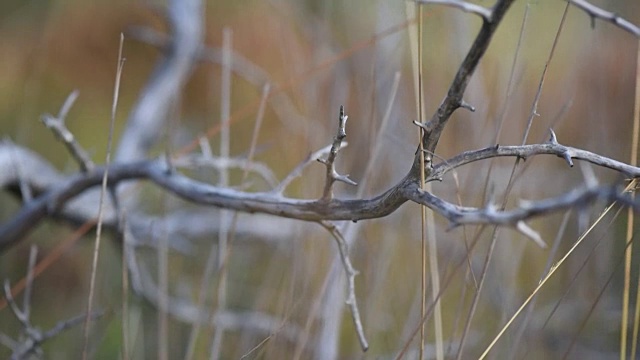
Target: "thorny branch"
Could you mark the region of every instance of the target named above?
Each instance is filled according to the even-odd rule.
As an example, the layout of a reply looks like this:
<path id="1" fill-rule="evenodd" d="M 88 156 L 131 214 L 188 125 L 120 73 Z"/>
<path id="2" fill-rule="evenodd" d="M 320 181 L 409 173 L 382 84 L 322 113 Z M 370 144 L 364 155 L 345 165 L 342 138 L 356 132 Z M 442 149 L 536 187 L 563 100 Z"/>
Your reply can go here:
<path id="1" fill-rule="evenodd" d="M 79 164 L 82 171 L 85 172 L 92 170 L 95 166 L 90 158 L 88 154 L 76 140 L 74 136 L 67 128 L 65 124 L 65 118 L 78 96 L 78 91 L 73 91 L 67 98 L 57 116 L 46 114 L 42 116 L 41 120 L 65 145 L 70 153 Z"/>
<path id="2" fill-rule="evenodd" d="M 377 196 L 367 199 L 335 199 L 331 188 L 336 181 L 356 185 L 353 181 L 335 170 L 336 155 L 344 143 L 347 116 L 341 106 L 338 131 L 324 163 L 327 169 L 323 196 L 317 200 L 290 199 L 282 195 L 284 189 L 300 172 L 296 169 L 272 191 L 253 193 L 215 186 L 186 177 L 170 165 L 166 159 L 144 160 L 152 143 L 157 140 L 170 105 L 189 75 L 194 61 L 203 57 L 201 16 L 198 1 L 171 1 L 171 23 L 174 35 L 162 40 L 167 55 L 159 65 L 130 116 L 117 153 L 116 163 L 109 166 L 108 183 L 114 187 L 133 180 L 146 180 L 167 191 L 194 203 L 250 213 L 260 213 L 323 224 L 336 238 L 349 281 L 349 303 L 362 346 L 367 347 L 353 291 L 356 272 L 351 265 L 344 242 L 328 220 L 362 220 L 387 216 L 408 200 L 425 205 L 447 218 L 453 227 L 463 224 L 495 224 L 509 226 L 544 246 L 539 235 L 524 222 L 528 219 L 570 207 L 583 206 L 599 199 L 616 200 L 640 212 L 640 205 L 614 186 L 605 187 L 590 185 L 550 199 L 525 203 L 513 210 L 500 210 L 490 204 L 483 208 L 458 206 L 422 190 L 419 182 L 420 154 L 416 155 L 409 173 L 394 186 Z M 548 143 L 519 146 L 496 146 L 462 153 L 439 164 L 432 164 L 434 153 L 442 133 L 453 112 L 459 108 L 474 109 L 462 99 L 467 86 L 480 60 L 485 53 L 498 26 L 514 0 L 498 0 L 491 9 L 459 0 L 416 0 L 421 3 L 449 6 L 480 16 L 482 26 L 438 109 L 426 123 L 418 124 L 426 130 L 422 140 L 426 156 L 427 181 L 441 180 L 448 171 L 472 162 L 500 156 L 528 157 L 545 154 L 561 157 L 571 166 L 576 159 L 618 171 L 632 178 L 640 177 L 640 169 L 587 151 L 559 144 L 554 134 Z M 49 163 L 36 158 L 29 150 L 0 141 L 0 168 L 9 170 L 0 173 L 0 187 L 13 190 L 24 183 L 36 192 L 34 199 L 28 200 L 13 218 L 0 226 L 0 254 L 19 241 L 44 218 L 57 216 L 77 206 L 71 201 L 100 184 L 106 168 L 93 166 L 63 131 L 57 126 L 51 128 L 64 140 L 73 156 L 80 162 L 83 171 L 67 177 L 57 173 Z M 616 15 L 598 8 L 582 0 L 569 0 L 572 4 L 585 11 L 589 16 L 610 22 L 640 37 L 640 28 Z M 65 105 L 56 119 L 62 123 L 70 105 Z M 22 165 L 20 172 L 7 165 L 17 161 Z M 133 277 L 133 287 L 140 287 L 140 279 Z M 52 182 L 44 183 L 41 176 L 51 176 Z M 59 325 L 54 329 L 64 329 L 67 325 Z M 31 172 L 29 167 L 40 170 Z"/>
<path id="3" fill-rule="evenodd" d="M 637 37 L 640 37 L 640 28 L 627 20 L 619 16 L 612 12 L 607 11 L 595 6 L 584 0 L 569 0 L 570 3 L 579 8 L 585 11 L 592 19 L 592 25 L 596 18 L 598 18 L 604 21 L 610 22 L 614 24 L 624 30 L 631 33 Z"/>
<path id="4" fill-rule="evenodd" d="M 410 174 L 385 192 L 370 199 L 357 199 L 305 200 L 289 198 L 268 192 L 250 193 L 232 189 L 219 187 L 191 179 L 169 168 L 163 159 L 158 159 L 125 164 L 114 164 L 110 166 L 108 182 L 114 186 L 132 180 L 148 180 L 160 187 L 184 199 L 195 203 L 250 213 L 263 213 L 305 221 L 344 220 L 356 221 L 383 217 L 391 213 L 408 200 L 429 206 L 438 198 L 416 196 L 413 192 L 419 184 Z M 12 220 L 0 226 L 0 251 L 3 251 L 21 239 L 39 222 L 47 216 L 55 216 L 67 202 L 87 190 L 100 184 L 105 168 L 99 167 L 85 174 L 76 174 L 56 188 L 51 189 L 24 206 Z M 566 152 L 570 152 L 572 158 L 586 161 L 619 171 L 631 177 L 640 177 L 640 168 L 632 166 L 582 150 L 551 143 L 520 146 L 501 146 L 463 153 L 449 161 L 436 165 L 429 179 L 433 180 L 455 167 L 494 156 L 517 156 L 524 157 L 542 154 L 551 154 L 563 157 Z M 500 223 L 492 212 L 476 209 L 487 214 L 472 222 Z M 545 201 L 560 207 L 564 207 L 564 199 L 550 199 Z M 459 222 L 464 223 L 469 210 L 459 212 Z M 433 209 L 449 218 L 449 212 L 442 211 L 443 207 L 439 206 Z M 520 220 L 524 220 L 541 214 L 526 213 Z M 19 180 L 16 176 L 14 184 Z"/>
<path id="5" fill-rule="evenodd" d="M 362 350 L 367 351 L 369 347 L 368 342 L 365 335 L 355 294 L 355 278 L 358 274 L 358 272 L 353 266 L 349 257 L 349 252 L 348 245 L 339 229 L 335 225 L 325 221 L 321 221 L 320 224 L 331 233 L 332 237 L 336 240 L 341 260 L 346 273 L 348 282 L 347 289 L 348 294 L 346 302 L 351 311 L 354 324 Z"/>

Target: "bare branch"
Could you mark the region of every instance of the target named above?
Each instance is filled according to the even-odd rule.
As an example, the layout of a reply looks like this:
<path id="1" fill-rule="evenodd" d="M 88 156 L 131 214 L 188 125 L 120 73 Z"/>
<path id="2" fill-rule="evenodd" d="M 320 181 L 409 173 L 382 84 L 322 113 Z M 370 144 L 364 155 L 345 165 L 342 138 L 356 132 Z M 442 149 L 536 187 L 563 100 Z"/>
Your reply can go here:
<path id="1" fill-rule="evenodd" d="M 79 93 L 76 89 L 67 97 L 57 116 L 55 117 L 49 114 L 44 114 L 40 120 L 56 135 L 56 137 L 64 143 L 70 153 L 78 163 L 82 171 L 85 172 L 92 170 L 95 166 L 90 158 L 88 154 L 76 140 L 74 136 L 67 128 L 65 124 L 65 119 L 71 107 L 77 98 Z"/>
<path id="2" fill-rule="evenodd" d="M 418 182 L 410 175 L 383 193 L 373 198 L 347 200 L 333 199 L 329 201 L 292 199 L 273 193 L 250 193 L 209 185 L 186 177 L 175 171 L 169 171 L 165 162 L 161 160 L 155 160 L 128 164 L 114 164 L 110 166 L 108 182 L 114 186 L 127 180 L 146 179 L 167 190 L 191 202 L 251 213 L 255 212 L 308 221 L 335 220 L 350 220 L 354 221 L 382 217 L 393 212 L 408 199 L 416 201 L 415 195 L 411 194 L 411 190 Z M 47 216 L 54 215 L 70 200 L 90 188 L 97 186 L 101 182 L 104 168 L 97 168 L 91 173 L 74 175 L 58 187 L 52 189 L 23 207 L 14 218 L 0 227 L 0 252 L 18 241 L 40 221 Z M 500 156 L 516 156 L 524 158 L 541 154 L 551 154 L 563 157 L 566 152 L 573 159 L 585 160 L 594 164 L 619 171 L 631 177 L 640 177 L 640 169 L 587 151 L 551 143 L 520 146 L 498 146 L 463 153 L 434 167 L 427 181 L 438 179 L 452 169 L 474 161 Z M 446 212 L 437 211 L 447 217 Z"/>
<path id="3" fill-rule="evenodd" d="M 491 10 L 475 4 L 459 0 L 416 0 L 416 3 L 421 4 L 430 4 L 447 6 L 460 9 L 466 12 L 474 14 L 480 16 L 485 21 L 491 21 L 492 12 Z"/>
<path id="4" fill-rule="evenodd" d="M 321 221 L 320 224 L 331 233 L 332 237 L 336 240 L 340 256 L 348 281 L 347 289 L 348 293 L 346 303 L 350 308 L 354 324 L 362 350 L 367 351 L 369 346 L 366 338 L 362 324 L 355 294 L 355 276 L 359 274 L 353 267 L 350 260 L 348 245 L 339 229 L 335 225 L 325 221 Z"/>
<path id="5" fill-rule="evenodd" d="M 135 161 L 146 158 L 147 151 L 160 136 L 170 107 L 189 75 L 200 48 L 203 36 L 202 23 L 203 18 L 201 9 L 202 5 L 199 0 L 184 0 L 182 1 L 171 1 L 169 5 L 169 13 L 173 35 L 170 50 L 157 66 L 141 96 L 131 113 L 123 133 L 116 153 L 115 162 Z"/>
<path id="6" fill-rule="evenodd" d="M 624 30 L 636 36 L 636 37 L 640 37 L 640 28 L 627 20 L 619 16 L 612 12 L 607 11 L 595 6 L 584 0 L 569 0 L 569 4 L 570 3 L 584 11 L 591 17 L 592 21 L 596 18 L 612 23 Z"/>
<path id="7" fill-rule="evenodd" d="M 333 199 L 329 201 L 303 200 L 287 198 L 271 193 L 250 193 L 214 186 L 191 179 L 169 169 L 165 161 L 158 159 L 156 160 L 110 165 L 107 181 L 112 187 L 129 180 L 146 179 L 191 202 L 227 209 L 251 213 L 257 212 L 308 221 L 333 220 L 358 220 L 381 217 L 390 214 L 407 200 L 398 191 L 412 180 L 403 178 L 398 184 L 382 194 L 368 200 L 343 200 Z M 13 219 L 0 226 L 0 252 L 19 240 L 39 222 L 47 216 L 55 215 L 66 203 L 86 190 L 101 183 L 105 168 L 100 167 L 87 174 L 76 174 L 62 184 L 24 206 Z"/>
<path id="8" fill-rule="evenodd" d="M 10 359 L 23 359 L 30 354 L 41 354 L 41 345 L 46 341 L 56 336 L 61 332 L 81 323 L 85 319 L 85 315 L 81 315 L 70 319 L 58 322 L 53 328 L 44 332 L 32 325 L 29 319 L 29 307 L 27 304 L 30 295 L 25 293 L 25 309 L 21 310 L 15 301 L 12 295 L 9 281 L 5 279 L 4 286 L 5 297 L 13 313 L 23 327 L 22 332 L 24 338 L 19 341 L 15 341 L 5 335 L 2 336 L 2 342 L 11 349 L 12 353 Z M 91 313 L 90 320 L 96 319 L 104 315 L 103 310 Z M 30 259 L 30 265 L 29 274 L 32 270 L 32 265 L 35 261 L 35 253 L 32 247 Z"/>
<path id="9" fill-rule="evenodd" d="M 588 151 L 562 145 L 556 142 L 519 146 L 493 146 L 478 150 L 464 152 L 444 162 L 435 165 L 426 181 L 440 180 L 444 174 L 458 167 L 477 161 L 497 157 L 517 157 L 525 159 L 532 156 L 546 154 L 555 155 L 564 159 L 571 167 L 573 163 L 571 159 L 583 160 L 599 166 L 608 168 L 622 173 L 632 178 L 640 177 L 640 168 L 629 165 L 594 153 Z"/>
<path id="10" fill-rule="evenodd" d="M 420 189 L 418 184 L 413 184 L 403 191 L 408 199 L 427 206 L 448 219 L 453 227 L 465 224 L 492 224 L 518 227 L 520 222 L 537 216 L 571 208 L 579 208 L 597 200 L 617 201 L 626 206 L 632 207 L 635 211 L 640 211 L 640 204 L 628 196 L 620 192 L 619 187 L 587 187 L 573 190 L 557 197 L 538 201 L 527 202 L 520 207 L 512 210 L 499 211 L 490 206 L 484 209 L 459 206 L 448 202 Z M 522 232 L 523 228 L 517 229 Z"/>

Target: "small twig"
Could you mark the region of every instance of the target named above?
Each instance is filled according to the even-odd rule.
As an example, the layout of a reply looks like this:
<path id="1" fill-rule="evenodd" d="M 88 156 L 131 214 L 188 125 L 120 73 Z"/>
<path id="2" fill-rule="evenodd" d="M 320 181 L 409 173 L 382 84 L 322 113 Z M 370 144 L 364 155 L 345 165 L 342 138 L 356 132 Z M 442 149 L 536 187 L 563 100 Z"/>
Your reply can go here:
<path id="1" fill-rule="evenodd" d="M 40 346 L 46 341 L 56 336 L 64 331 L 82 323 L 85 319 L 86 315 L 82 314 L 67 320 L 61 321 L 49 330 L 44 332 L 38 331 L 34 333 L 33 332 L 29 333 L 29 339 L 24 342 L 18 349 L 15 349 L 10 359 L 14 360 L 24 359 L 28 354 L 37 353 L 41 353 Z M 92 313 L 89 318 L 90 321 L 98 319 L 104 315 L 104 311 L 100 310 Z"/>
<path id="2" fill-rule="evenodd" d="M 37 253 L 37 248 L 32 245 L 29 260 L 29 267 L 27 275 L 27 283 L 24 298 L 24 310 L 20 309 L 12 295 L 11 288 L 8 280 L 5 280 L 4 287 L 5 298 L 17 320 L 23 325 L 22 333 L 25 339 L 18 341 L 14 341 L 9 337 L 2 334 L 2 343 L 12 350 L 12 355 L 9 359 L 23 359 L 29 354 L 41 354 L 40 346 L 47 340 L 52 338 L 61 332 L 79 323 L 84 319 L 85 315 L 81 316 L 57 323 L 54 327 L 49 330 L 44 332 L 32 325 L 29 319 L 30 315 L 30 303 L 31 289 L 33 277 L 33 269 Z M 93 319 L 103 315 L 102 311 L 91 314 Z"/>
<path id="3" fill-rule="evenodd" d="M 83 322 L 86 318 L 86 314 L 82 314 L 70 319 L 63 321 L 59 322 L 52 328 L 44 333 L 43 334 L 43 341 L 51 338 L 55 336 L 61 332 L 66 330 Z M 105 315 L 105 311 L 101 310 L 93 311 L 89 316 L 89 321 L 95 320 Z"/>
<path id="4" fill-rule="evenodd" d="M 460 9 L 466 12 L 474 14 L 479 16 L 485 21 L 490 21 L 492 16 L 492 11 L 484 7 L 471 3 L 459 0 L 415 0 L 419 4 L 430 4 L 447 6 Z"/>
<path id="5" fill-rule="evenodd" d="M 569 4 L 570 3 L 584 11 L 591 17 L 592 21 L 596 18 L 609 22 L 634 35 L 637 37 L 640 37 L 640 28 L 629 21 L 619 16 L 612 12 L 607 11 L 593 5 L 586 1 L 582 0 L 569 0 Z"/>
<path id="6" fill-rule="evenodd" d="M 355 277 L 359 274 L 353 267 L 350 260 L 349 255 L 348 245 L 340 231 L 335 225 L 325 221 L 320 221 L 319 224 L 329 231 L 337 243 L 340 256 L 348 280 L 348 284 L 347 288 L 348 292 L 346 303 L 350 308 L 354 324 L 362 350 L 367 351 L 369 346 L 364 331 L 362 324 L 355 294 Z"/>
<path id="7" fill-rule="evenodd" d="M 332 185 L 337 181 L 343 182 L 352 185 L 357 186 L 357 183 L 352 180 L 346 175 L 340 175 L 335 169 L 335 161 L 341 146 L 342 141 L 346 138 L 346 122 L 348 118 L 344 111 L 344 106 L 340 106 L 338 131 L 333 141 L 330 152 L 327 159 L 318 159 L 319 162 L 323 163 L 326 167 L 326 176 L 325 185 L 321 199 L 321 201 L 328 202 L 333 198 Z"/>
<path id="8" fill-rule="evenodd" d="M 75 89 L 66 99 L 57 116 L 53 116 L 49 114 L 45 114 L 41 117 L 41 121 L 55 134 L 58 139 L 62 141 L 70 153 L 78 163 L 82 171 L 85 172 L 91 171 L 95 166 L 88 154 L 77 141 L 72 133 L 67 128 L 65 124 L 65 119 L 71 107 L 80 93 Z"/>
<path id="9" fill-rule="evenodd" d="M 5 298 L 17 320 L 20 322 L 27 332 L 32 328 L 27 314 L 21 310 L 15 301 L 12 294 L 9 280 L 5 278 L 4 287 Z"/>

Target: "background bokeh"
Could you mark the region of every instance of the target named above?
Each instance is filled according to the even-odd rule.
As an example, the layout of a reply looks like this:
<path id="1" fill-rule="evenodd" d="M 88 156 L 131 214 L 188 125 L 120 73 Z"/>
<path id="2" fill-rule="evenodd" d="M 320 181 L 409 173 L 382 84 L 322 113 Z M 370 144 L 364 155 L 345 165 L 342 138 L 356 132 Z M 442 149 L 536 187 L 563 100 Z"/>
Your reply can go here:
<path id="1" fill-rule="evenodd" d="M 341 152 L 336 167 L 359 182 L 375 148 L 381 149 L 364 193 L 371 197 L 396 183 L 410 168 L 417 141 L 415 93 L 405 3 L 394 1 L 209 1 L 206 5 L 206 45 L 220 49 L 224 27 L 232 30 L 232 48 L 260 72 L 233 73 L 231 112 L 242 115 L 231 125 L 231 154 L 238 157 L 247 155 L 263 83 L 283 91 L 267 107 L 256 156 L 281 179 L 310 153 L 330 143 L 335 132 L 339 105 L 345 105 L 349 118 L 347 129 L 349 146 Z M 105 157 L 120 32 L 125 32 L 125 64 L 116 121 L 116 138 L 162 51 L 135 39 L 135 25 L 167 32 L 163 2 L 123 1 L 5 1 L 0 2 L 0 135 L 41 155 L 62 172 L 72 174 L 78 167 L 64 147 L 39 120 L 42 113 L 56 113 L 70 92 L 77 88 L 80 94 L 67 119 L 68 127 L 99 164 Z M 257 235 L 234 238 L 228 261 L 227 308 L 230 312 L 266 314 L 280 321 L 280 327 L 264 330 L 248 322 L 225 332 L 221 358 L 239 358 L 267 338 L 250 358 L 290 358 L 301 348 L 300 358 L 318 358 L 323 317 L 317 310 L 325 300 L 325 280 L 336 255 L 335 242 L 320 226 L 286 221 L 276 236 L 258 228 Z M 630 161 L 637 39 L 611 24 L 596 20 L 595 27 L 582 11 L 571 7 L 547 75 L 527 143 L 546 141 L 551 126 L 562 144 L 585 149 L 622 161 Z M 609 216 L 601 223 L 542 290 L 521 339 L 516 335 L 522 322 L 517 320 L 492 353 L 493 358 L 560 358 L 575 340 L 569 358 L 618 358 L 623 274 L 621 264 L 626 220 Z M 476 107 L 476 113 L 458 110 L 450 121 L 436 152 L 445 160 L 462 151 L 500 144 L 520 144 L 542 73 L 566 3 L 562 1 L 517 1 L 504 20 L 467 90 L 465 99 Z M 365 355 L 359 349 L 348 310 L 340 306 L 339 358 L 390 359 L 401 349 L 418 323 L 420 310 L 420 209 L 414 204 L 406 204 L 386 218 L 361 222 L 350 254 L 360 274 L 356 279 L 357 294 L 371 348 Z M 537 284 L 551 255 L 514 231 L 501 228 L 462 358 L 476 358 Z M 486 228 L 464 267 L 455 267 L 479 227 L 449 229 L 446 220 L 435 214 L 440 278 L 454 274 L 444 293 L 442 305 L 445 342 L 456 348 L 482 271 L 493 228 Z M 427 7 L 424 25 L 424 54 L 425 104 L 427 117 L 437 108 L 481 23 L 476 17 L 451 8 Z M 34 281 L 32 321 L 44 329 L 85 311 L 94 235 L 92 230 Z M 200 61 L 180 99 L 176 99 L 175 119 L 150 156 L 177 151 L 220 122 L 220 63 Z M 109 312 L 93 326 L 92 356 L 97 359 L 119 358 L 121 345 L 121 249 L 108 233 L 100 259 L 96 306 Z M 471 164 L 457 171 L 458 186 L 451 173 L 432 187 L 436 195 L 474 207 L 501 200 L 515 160 L 501 159 Z M 584 181 L 580 165 L 569 169 L 561 158 L 539 156 L 522 163 L 508 204 L 515 207 L 520 199 L 535 200 L 568 192 Z M 70 225 L 50 220 L 37 225 L 21 243 L 0 255 L 0 278 L 15 282 L 24 277 L 30 245 L 37 243 L 41 257 L 74 232 Z M 188 240 L 193 249 L 189 255 L 170 253 L 169 276 L 171 294 L 194 300 L 209 249 L 218 245 L 216 231 Z M 158 309 L 130 294 L 132 358 L 157 358 Z M 148 184 L 142 184 L 146 213 L 164 216 L 184 209 L 209 211 L 177 199 Z M 595 204 L 593 208 L 570 212 L 555 263 L 607 204 Z M 80 326 L 61 334 L 43 346 L 47 359 L 78 358 L 82 347 Z M 324 166 L 312 165 L 285 192 L 290 197 L 313 198 L 322 195 Z M 171 359 L 183 357 L 191 325 L 170 318 L 168 348 Z M 640 3 L 630 0 L 593 2 L 639 25 Z M 529 223 L 552 245 L 564 217 L 557 213 Z M 10 193 L 0 193 L 0 221 L 8 221 L 22 204 Z M 7 308 L 0 310 L 0 332 L 15 338 L 21 327 Z M 195 358 L 207 358 L 213 329 L 204 327 Z M 508 102 L 505 97 L 526 7 L 527 15 Z M 623 180 L 613 171 L 592 168 L 602 184 Z M 157 262 L 153 248 L 140 254 L 153 273 Z M 339 183 L 335 190 L 339 197 L 355 197 L 356 189 Z M 195 177 L 217 183 L 215 171 L 190 172 Z M 221 273 L 217 273 L 207 302 L 215 310 L 217 282 Z M 378 135 L 389 101 L 393 99 L 388 126 Z M 434 342 L 432 318 L 426 328 L 429 345 Z M 268 190 L 257 180 L 251 183 L 249 191 Z M 239 187 L 242 171 L 232 172 L 232 184 Z M 252 215 L 240 214 L 243 226 L 251 226 Z M 494 140 L 503 110 L 505 121 L 498 139 Z M 400 76 L 397 94 L 391 93 L 395 76 Z M 214 151 L 219 148 L 219 137 L 209 139 Z M 0 358 L 8 357 L 7 349 L 0 347 Z"/>

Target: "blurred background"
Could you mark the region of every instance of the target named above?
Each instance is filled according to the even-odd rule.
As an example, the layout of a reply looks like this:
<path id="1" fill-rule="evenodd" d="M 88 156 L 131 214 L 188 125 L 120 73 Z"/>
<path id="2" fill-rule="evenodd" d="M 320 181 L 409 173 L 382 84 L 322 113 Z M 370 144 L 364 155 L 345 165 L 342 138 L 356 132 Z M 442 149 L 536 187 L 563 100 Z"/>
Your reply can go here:
<path id="1" fill-rule="evenodd" d="M 336 167 L 359 183 L 367 176 L 365 189 L 339 184 L 334 189 L 338 198 L 371 197 L 394 185 L 410 169 L 417 142 L 417 128 L 411 123 L 417 116 L 409 32 L 413 30 L 403 1 L 208 1 L 205 7 L 205 44 L 220 52 L 224 28 L 229 30 L 235 59 L 242 59 L 231 77 L 231 156 L 246 158 L 264 85 L 272 90 L 258 137 L 255 159 L 267 166 L 280 181 L 311 153 L 329 144 L 336 132 L 339 105 L 346 107 L 348 147 L 341 152 Z M 216 326 L 202 325 L 193 358 L 209 358 L 216 329 L 223 329 L 221 346 L 215 350 L 219 358 L 289 358 L 392 359 L 410 339 L 420 320 L 420 208 L 408 202 L 389 217 L 352 224 L 350 253 L 356 270 L 356 293 L 370 348 L 365 354 L 360 349 L 343 293 L 344 277 L 333 238 L 321 226 L 257 215 L 239 214 L 224 268 L 214 272 L 203 307 L 220 313 Z M 168 35 L 165 2 L 125 1 L 1 1 L 0 11 L 0 135 L 35 152 L 66 174 L 77 172 L 77 165 L 65 148 L 39 120 L 43 113 L 55 114 L 74 88 L 80 95 L 67 118 L 68 127 L 99 165 L 105 158 L 120 33 L 124 33 L 124 68 L 116 120 L 116 140 L 163 50 L 140 39 L 143 28 Z M 630 159 L 638 39 L 607 22 L 592 21 L 584 12 L 571 6 L 549 68 L 527 143 L 546 142 L 551 126 L 562 143 L 626 162 Z M 619 357 L 626 213 L 614 208 L 543 288 L 533 307 L 518 318 L 489 355 L 493 358 L 562 358 L 598 359 Z M 532 106 L 566 3 L 562 1 L 517 1 L 504 19 L 464 96 L 477 111 L 458 110 L 449 122 L 436 153 L 441 160 L 463 151 L 495 145 L 520 145 Z M 551 247 L 543 250 L 516 231 L 501 227 L 465 341 L 462 358 L 477 358 L 538 283 L 550 265 L 559 260 L 607 204 L 599 203 L 591 208 L 545 216 L 529 223 Z M 435 213 L 438 268 L 443 290 L 441 310 L 444 345 L 448 358 L 455 358 L 483 270 L 494 228 L 472 226 L 450 229 L 447 221 Z M 199 237 L 157 232 L 187 245 L 185 252 L 169 251 L 168 290 L 171 295 L 196 304 L 208 255 L 218 255 L 218 211 L 190 204 L 141 182 L 142 212 L 161 220 L 179 214 L 202 214 L 181 220 L 188 226 L 202 228 Z M 31 322 L 45 330 L 86 310 L 95 229 L 89 231 L 71 246 L 34 281 Z M 482 22 L 475 16 L 451 8 L 428 6 L 424 18 L 424 99 L 427 118 L 436 110 Z M 221 121 L 221 64 L 218 56 L 197 63 L 164 133 L 150 157 L 168 152 L 175 155 Z M 92 326 L 91 358 L 120 358 L 122 345 L 122 249 L 109 231 L 101 249 L 95 306 L 108 312 Z M 156 358 L 164 346 L 170 358 L 184 358 L 194 324 L 168 314 L 168 338 L 158 336 L 159 308 L 131 293 L 127 294 L 130 358 Z M 502 201 L 515 159 L 499 159 L 469 164 L 432 186 L 436 196 L 471 207 Z M 520 163 L 508 203 L 510 209 L 521 201 L 561 195 L 584 182 L 580 165 L 569 169 L 561 158 L 541 156 Z M 37 244 L 41 259 L 71 236 L 77 227 L 49 219 L 38 225 L 21 243 L 0 255 L 0 278 L 16 283 L 25 276 L 30 245 Z M 324 166 L 312 163 L 284 192 L 289 198 L 318 198 L 323 192 Z M 82 350 L 82 325 L 51 338 L 43 347 L 47 359 L 78 358 Z M 640 2 L 619 0 L 592 2 L 640 25 Z M 232 170 L 230 184 L 248 191 L 267 191 L 271 187 L 255 175 L 242 185 L 242 170 Z M 6 306 L 0 312 L 0 332 L 16 340 L 22 327 Z M 7 192 L 0 193 L 0 221 L 6 222 L 20 209 L 21 201 Z M 159 271 L 156 250 L 149 246 L 137 254 L 153 276 Z M 216 185 L 220 175 L 209 168 L 184 171 L 190 176 Z M 612 171 L 591 167 L 602 184 L 620 183 L 624 179 Z M 427 358 L 435 358 L 434 318 L 427 321 Z M 208 139 L 215 155 L 221 146 L 217 132 Z M 407 358 L 417 358 L 417 336 L 410 344 Z M 468 255 L 466 251 L 478 233 L 478 243 Z M 0 359 L 9 356 L 9 350 L 0 346 Z M 638 275 L 633 275 L 631 293 L 635 294 Z M 476 1 L 489 8 L 493 1 Z M 220 305 L 220 290 L 227 294 Z"/>

